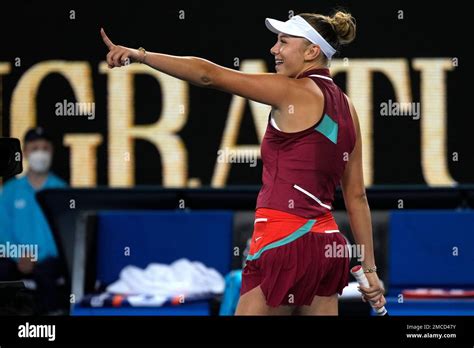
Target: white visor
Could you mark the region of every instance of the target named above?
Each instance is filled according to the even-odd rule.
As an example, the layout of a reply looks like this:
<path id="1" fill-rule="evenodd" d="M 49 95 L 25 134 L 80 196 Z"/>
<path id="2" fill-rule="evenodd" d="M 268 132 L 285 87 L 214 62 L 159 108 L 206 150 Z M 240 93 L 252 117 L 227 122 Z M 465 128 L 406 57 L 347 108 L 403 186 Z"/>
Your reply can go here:
<path id="1" fill-rule="evenodd" d="M 271 31 L 277 34 L 281 33 L 293 36 L 301 37 L 305 38 L 314 44 L 319 46 L 327 58 L 330 60 L 336 51 L 305 19 L 298 15 L 293 17 L 285 22 L 270 18 L 266 18 L 265 23 L 267 28 Z"/>

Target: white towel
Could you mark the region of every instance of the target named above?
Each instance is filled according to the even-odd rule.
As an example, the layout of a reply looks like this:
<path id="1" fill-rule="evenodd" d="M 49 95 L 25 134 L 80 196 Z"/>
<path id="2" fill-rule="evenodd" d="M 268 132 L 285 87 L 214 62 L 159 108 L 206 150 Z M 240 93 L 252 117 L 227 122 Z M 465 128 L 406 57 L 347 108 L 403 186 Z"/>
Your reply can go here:
<path id="1" fill-rule="evenodd" d="M 186 259 L 178 259 L 170 265 L 154 263 L 149 265 L 144 270 L 132 265 L 125 267 L 120 273 L 119 279 L 107 287 L 107 293 L 130 295 L 146 295 L 153 296 L 155 303 L 164 302 L 168 299 L 178 296 L 195 296 L 208 293 L 219 294 L 223 293 L 225 286 L 225 282 L 223 277 L 219 272 L 212 268 L 208 268 L 200 262 L 192 262 Z"/>

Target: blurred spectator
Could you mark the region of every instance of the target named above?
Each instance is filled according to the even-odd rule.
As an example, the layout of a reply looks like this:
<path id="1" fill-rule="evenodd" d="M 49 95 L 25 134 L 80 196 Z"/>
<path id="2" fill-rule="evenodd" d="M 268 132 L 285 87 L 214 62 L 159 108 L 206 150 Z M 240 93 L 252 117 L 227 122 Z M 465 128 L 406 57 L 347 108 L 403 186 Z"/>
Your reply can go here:
<path id="1" fill-rule="evenodd" d="M 41 314 L 53 313 L 59 309 L 59 290 L 57 285 L 62 273 L 62 269 L 53 235 L 39 205 L 36 200 L 35 195 L 41 189 L 66 187 L 66 183 L 56 176 L 50 170 L 53 154 L 53 145 L 51 139 L 43 129 L 39 128 L 30 129 L 26 134 L 24 140 L 24 157 L 28 162 L 28 170 L 25 176 L 18 178 L 14 178 L 5 183 L 0 193 L 0 281 L 6 281 L 28 279 L 35 281 L 30 283 L 36 285 L 37 305 Z"/>

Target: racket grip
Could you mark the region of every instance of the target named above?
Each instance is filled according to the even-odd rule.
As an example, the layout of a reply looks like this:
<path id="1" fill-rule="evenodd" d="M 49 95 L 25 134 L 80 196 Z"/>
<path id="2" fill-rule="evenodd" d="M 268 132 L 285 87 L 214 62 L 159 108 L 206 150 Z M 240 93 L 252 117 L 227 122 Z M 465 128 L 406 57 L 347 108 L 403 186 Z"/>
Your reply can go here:
<path id="1" fill-rule="evenodd" d="M 362 267 L 359 265 L 353 267 L 350 272 L 354 277 L 357 281 L 360 286 L 365 287 L 369 287 L 370 285 Z M 388 315 L 386 308 L 384 306 L 378 309 L 374 307 L 372 303 L 369 301 L 370 304 L 377 316 L 383 316 Z"/>

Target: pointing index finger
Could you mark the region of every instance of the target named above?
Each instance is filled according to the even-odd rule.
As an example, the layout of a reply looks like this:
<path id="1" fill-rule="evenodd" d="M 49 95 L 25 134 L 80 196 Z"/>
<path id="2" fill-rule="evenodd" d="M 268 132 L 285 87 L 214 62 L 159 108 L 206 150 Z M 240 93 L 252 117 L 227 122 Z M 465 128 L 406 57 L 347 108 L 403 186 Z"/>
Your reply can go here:
<path id="1" fill-rule="evenodd" d="M 105 44 L 109 49 L 110 50 L 115 46 L 111 40 L 108 37 L 105 32 L 103 28 L 101 28 L 101 34 L 103 41 Z"/>

